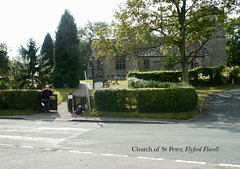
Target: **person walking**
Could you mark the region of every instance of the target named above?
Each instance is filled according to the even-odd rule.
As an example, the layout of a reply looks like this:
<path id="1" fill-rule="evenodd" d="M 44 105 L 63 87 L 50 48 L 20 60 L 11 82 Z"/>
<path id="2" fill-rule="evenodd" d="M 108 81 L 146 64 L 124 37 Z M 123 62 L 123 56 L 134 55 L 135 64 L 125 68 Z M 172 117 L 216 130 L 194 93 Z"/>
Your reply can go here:
<path id="1" fill-rule="evenodd" d="M 46 85 L 46 89 L 43 91 L 41 96 L 42 100 L 44 103 L 44 110 L 45 112 L 49 112 L 50 105 L 50 101 L 49 98 L 53 93 L 49 87 L 49 85 Z"/>

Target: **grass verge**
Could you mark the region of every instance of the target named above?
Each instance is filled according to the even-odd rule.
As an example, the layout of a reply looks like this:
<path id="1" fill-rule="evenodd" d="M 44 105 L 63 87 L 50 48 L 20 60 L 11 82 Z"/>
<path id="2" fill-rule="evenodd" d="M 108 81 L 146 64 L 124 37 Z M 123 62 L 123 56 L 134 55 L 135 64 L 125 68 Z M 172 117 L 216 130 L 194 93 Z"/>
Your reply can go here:
<path id="1" fill-rule="evenodd" d="M 147 118 L 158 119 L 168 119 L 183 120 L 187 120 L 193 118 L 195 114 L 195 111 L 190 112 L 176 113 L 148 113 L 130 112 L 103 112 L 95 111 L 91 111 L 89 112 L 85 112 L 79 116 L 84 117 L 105 117 L 122 118 L 144 118 L 149 119 Z"/>

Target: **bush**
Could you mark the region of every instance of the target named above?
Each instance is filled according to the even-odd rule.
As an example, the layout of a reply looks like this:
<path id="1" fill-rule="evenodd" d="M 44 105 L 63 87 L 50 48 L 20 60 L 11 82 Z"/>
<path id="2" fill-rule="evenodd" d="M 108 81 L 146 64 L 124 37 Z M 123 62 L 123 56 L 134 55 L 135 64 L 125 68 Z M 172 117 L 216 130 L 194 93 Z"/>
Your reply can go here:
<path id="1" fill-rule="evenodd" d="M 233 80 L 234 80 L 234 83 L 239 83 L 240 79 L 239 80 L 240 68 L 239 66 L 234 66 L 230 68 L 230 78 L 228 79 Z"/>
<path id="2" fill-rule="evenodd" d="M 182 75 L 181 71 L 156 71 L 140 72 L 135 71 L 133 72 L 129 72 L 127 76 L 128 78 L 133 77 L 135 77 L 139 79 L 148 80 L 158 81 L 165 82 L 180 82 L 181 77 Z"/>
<path id="3" fill-rule="evenodd" d="M 3 109 L 9 109 L 24 110 L 28 109 L 33 110 L 40 110 L 42 109 L 41 105 L 41 101 L 40 92 L 38 91 L 0 91 L 0 108 Z"/>
<path id="4" fill-rule="evenodd" d="M 196 109 L 197 107 L 198 96 L 194 88 L 189 87 L 187 88 L 182 88 L 160 89 L 131 89 L 133 90 L 127 89 L 99 89 L 95 91 L 94 96 L 95 103 L 97 110 L 104 111 L 123 111 L 132 110 L 142 112 L 182 112 Z"/>
<path id="5" fill-rule="evenodd" d="M 123 111 L 127 110 L 126 106 L 125 106 L 127 103 L 127 99 L 126 101 L 127 95 L 129 90 L 127 89 L 107 88 L 105 89 L 99 89 L 94 92 L 94 96 L 95 104 L 98 110 L 115 111 Z"/>
<path id="6" fill-rule="evenodd" d="M 199 67 L 192 70 L 189 70 L 189 83 L 195 86 L 205 86 L 218 85 L 222 85 L 224 77 L 223 74 L 225 67 L 224 65 L 218 65 L 220 66 L 212 67 Z M 138 72 L 134 71 L 136 72 L 129 72 L 127 76 L 129 78 L 135 77 L 139 79 L 156 81 L 165 82 L 175 82 L 173 83 L 181 82 L 182 72 L 180 71 L 162 71 L 142 72 Z"/>
<path id="7" fill-rule="evenodd" d="M 180 83 L 164 82 L 155 81 L 151 80 L 147 81 L 142 79 L 132 78 L 128 78 L 128 86 L 134 88 L 166 88 L 183 87 L 188 87 L 188 85 L 184 83 Z"/>

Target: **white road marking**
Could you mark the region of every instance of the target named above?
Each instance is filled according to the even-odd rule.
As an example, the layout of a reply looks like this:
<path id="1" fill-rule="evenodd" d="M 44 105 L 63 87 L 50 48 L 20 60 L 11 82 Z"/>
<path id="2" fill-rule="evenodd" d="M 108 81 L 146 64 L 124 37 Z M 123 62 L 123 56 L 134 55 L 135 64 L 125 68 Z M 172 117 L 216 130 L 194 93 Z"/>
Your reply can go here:
<path id="1" fill-rule="evenodd" d="M 67 139 L 58 139 L 54 138 L 38 137 L 32 137 L 20 136 L 4 135 L 0 135 L 0 138 L 4 138 L 16 140 L 30 141 L 41 142 L 47 143 L 58 144 L 58 143 L 66 140 Z"/>
<path id="2" fill-rule="evenodd" d="M 177 160 L 174 161 L 176 162 L 183 163 L 194 164 L 198 164 L 205 165 L 207 163 L 205 162 L 191 161 Z"/>
<path id="3" fill-rule="evenodd" d="M 155 160 L 162 161 L 165 159 L 161 158 L 157 158 L 143 157 L 136 157 L 139 159 L 151 160 Z"/>
<path id="4" fill-rule="evenodd" d="M 35 147 L 31 146 L 21 146 L 22 148 L 26 148 L 31 149 Z"/>
<path id="5" fill-rule="evenodd" d="M 220 163 L 219 166 L 228 167 L 235 167 L 240 168 L 240 165 L 236 165 L 228 164 L 224 164 Z"/>
<path id="6" fill-rule="evenodd" d="M 4 146 L 11 147 L 14 145 L 8 144 L 0 144 L 0 146 Z"/>
<path id="7" fill-rule="evenodd" d="M 128 155 L 124 155 L 112 154 L 107 154 L 103 153 L 100 155 L 104 156 L 108 156 L 117 157 L 124 157 L 124 158 L 128 157 Z"/>
<path id="8" fill-rule="evenodd" d="M 73 153 L 86 154 L 92 154 L 92 152 L 84 152 L 71 150 L 71 151 L 68 152 Z"/>
<path id="9" fill-rule="evenodd" d="M 88 131 L 92 129 L 75 128 L 58 128 L 44 127 L 40 127 L 33 130 L 53 130 L 57 131 L 55 130 L 60 131 L 70 131 L 68 130 L 75 131 Z"/>

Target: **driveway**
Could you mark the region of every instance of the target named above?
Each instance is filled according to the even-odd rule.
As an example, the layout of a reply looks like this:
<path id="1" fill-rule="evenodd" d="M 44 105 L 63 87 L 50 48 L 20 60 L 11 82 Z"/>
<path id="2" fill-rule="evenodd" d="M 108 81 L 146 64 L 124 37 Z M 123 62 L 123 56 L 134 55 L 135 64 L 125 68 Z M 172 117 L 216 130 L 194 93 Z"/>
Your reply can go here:
<path id="1" fill-rule="evenodd" d="M 231 89 L 233 90 L 228 90 L 216 93 L 214 93 L 208 96 L 205 100 L 203 106 L 203 117 L 198 119 L 197 121 L 198 121 L 221 124 L 236 124 L 240 125 L 240 89 Z"/>

